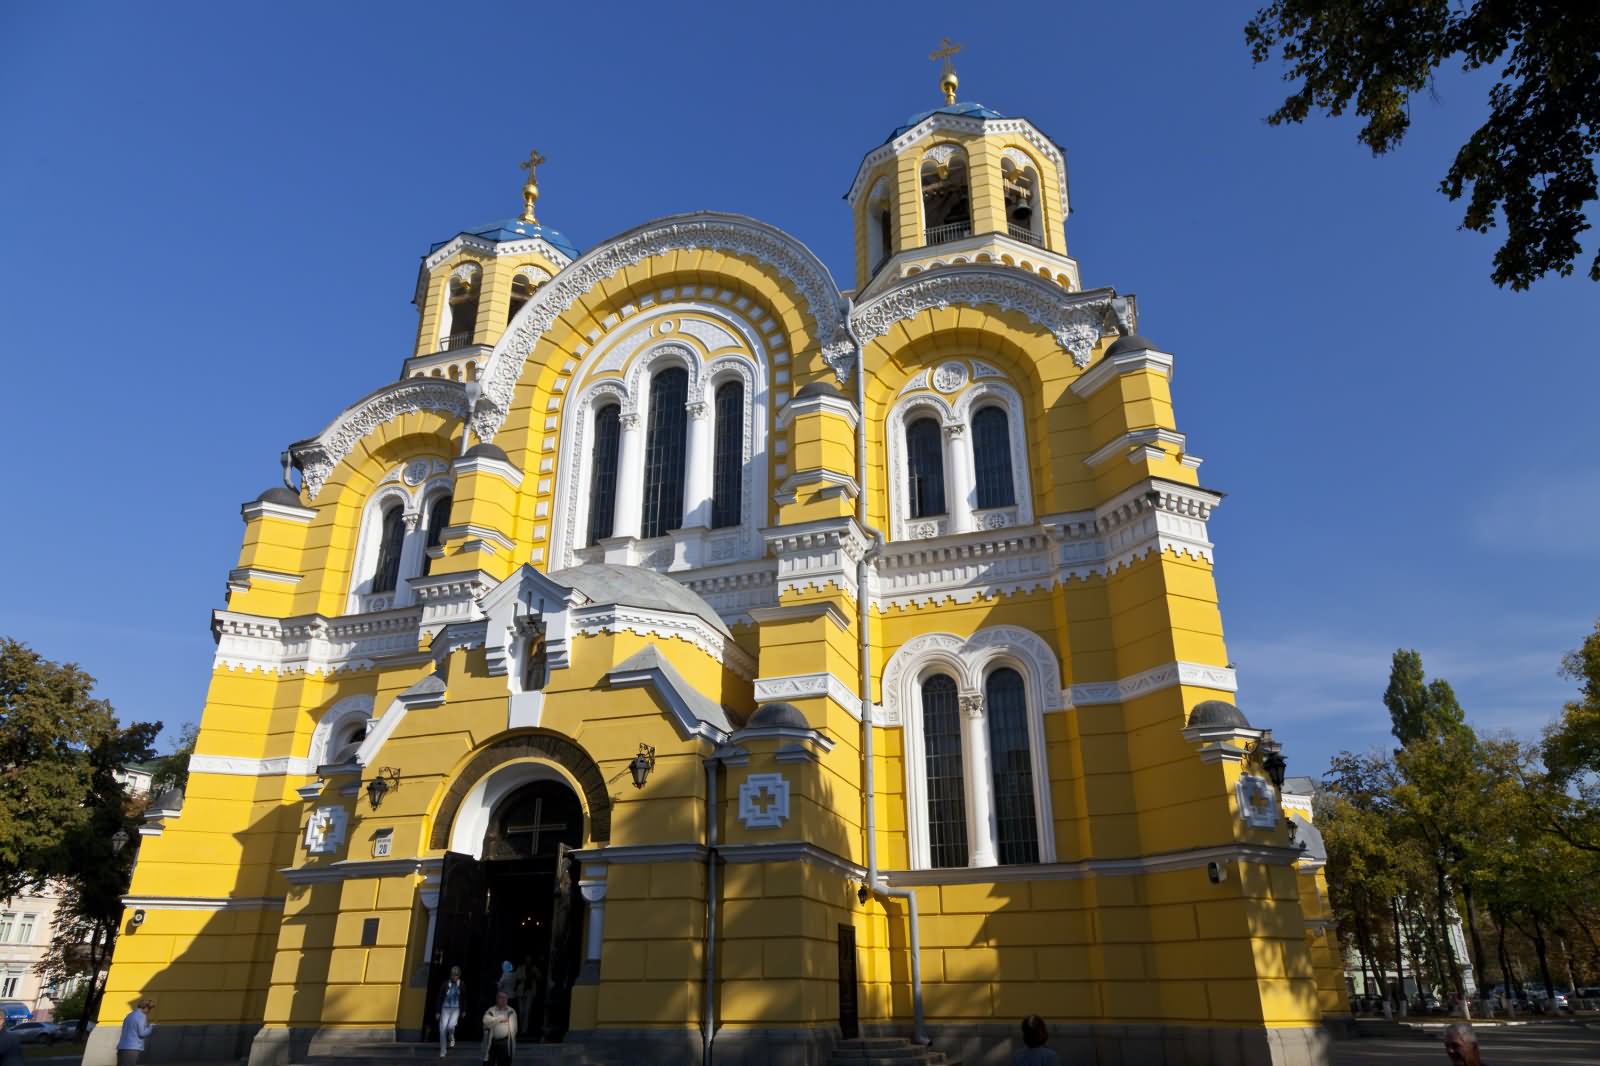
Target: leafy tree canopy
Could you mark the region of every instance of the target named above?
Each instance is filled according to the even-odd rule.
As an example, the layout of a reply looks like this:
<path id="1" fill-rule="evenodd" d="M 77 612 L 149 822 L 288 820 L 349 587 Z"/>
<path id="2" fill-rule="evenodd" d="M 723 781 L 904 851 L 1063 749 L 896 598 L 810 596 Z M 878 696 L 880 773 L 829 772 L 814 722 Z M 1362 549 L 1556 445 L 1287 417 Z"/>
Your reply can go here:
<path id="1" fill-rule="evenodd" d="M 1267 119 L 1272 125 L 1303 122 L 1314 109 L 1338 116 L 1351 106 L 1365 122 L 1357 137 L 1377 155 L 1396 147 L 1411 127 L 1411 96 L 1432 87 L 1435 69 L 1453 60 L 1469 71 L 1500 65 L 1500 77 L 1489 93 L 1489 115 L 1457 153 L 1439 188 L 1453 201 L 1468 197 L 1461 228 L 1486 233 L 1504 219 L 1505 239 L 1494 257 L 1493 282 L 1521 291 L 1546 274 L 1570 275 L 1582 250 L 1578 237 L 1590 227 L 1585 208 L 1597 198 L 1596 153 L 1600 151 L 1600 6 L 1592 2 L 1502 2 L 1494 0 L 1273 0 L 1248 23 L 1244 32 L 1254 63 L 1270 61 L 1276 49 L 1287 67 L 1284 79 L 1298 86 Z M 1590 279 L 1600 281 L 1599 253 L 1588 269 Z"/>
<path id="2" fill-rule="evenodd" d="M 1441 679 L 1426 682 L 1421 657 L 1417 651 L 1401 649 L 1394 653 L 1389 683 L 1382 700 L 1390 713 L 1393 733 L 1403 746 L 1409 747 L 1420 740 L 1462 730 L 1465 726 L 1464 714 L 1449 683 Z"/>

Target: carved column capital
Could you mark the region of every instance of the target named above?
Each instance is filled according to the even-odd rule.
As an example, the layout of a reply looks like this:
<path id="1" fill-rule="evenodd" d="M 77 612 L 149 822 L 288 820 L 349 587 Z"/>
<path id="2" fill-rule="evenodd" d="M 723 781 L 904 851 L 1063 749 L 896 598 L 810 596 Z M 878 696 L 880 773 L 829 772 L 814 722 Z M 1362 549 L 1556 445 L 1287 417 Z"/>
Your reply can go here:
<path id="1" fill-rule="evenodd" d="M 704 419 L 707 415 L 709 410 L 709 405 L 703 401 L 690 402 L 685 408 L 690 418 L 696 420 Z"/>
<path id="2" fill-rule="evenodd" d="M 969 719 L 981 719 L 985 713 L 985 701 L 982 693 L 967 693 L 959 696 L 959 704 L 962 711 Z"/>

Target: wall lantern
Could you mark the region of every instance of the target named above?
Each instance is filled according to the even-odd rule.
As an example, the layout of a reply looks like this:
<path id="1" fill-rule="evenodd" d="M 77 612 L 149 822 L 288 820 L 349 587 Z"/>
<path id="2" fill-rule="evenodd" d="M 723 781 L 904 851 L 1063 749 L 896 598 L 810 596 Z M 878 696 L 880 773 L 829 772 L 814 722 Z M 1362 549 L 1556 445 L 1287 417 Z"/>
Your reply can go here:
<path id="1" fill-rule="evenodd" d="M 130 924 L 134 927 L 138 927 L 144 923 L 146 916 L 145 910 L 141 908 L 135 910 L 131 918 Z"/>
<path id="2" fill-rule="evenodd" d="M 390 767 L 383 767 L 377 770 L 372 780 L 368 782 L 366 789 L 371 807 L 375 810 L 379 808 L 383 800 L 391 790 L 398 790 L 400 773 L 398 769 Z"/>
<path id="3" fill-rule="evenodd" d="M 655 747 L 641 743 L 638 754 L 629 762 L 629 769 L 635 787 L 642 789 L 656 762 Z"/>
<path id="4" fill-rule="evenodd" d="M 129 835 L 125 829 L 119 827 L 111 837 L 110 842 L 114 853 L 120 853 L 127 844 L 129 840 Z"/>
<path id="5" fill-rule="evenodd" d="M 1263 767 L 1275 787 L 1281 791 L 1285 780 L 1286 772 L 1286 759 L 1282 753 L 1281 745 L 1274 741 L 1269 741 L 1264 745 L 1265 753 L 1262 762 Z"/>

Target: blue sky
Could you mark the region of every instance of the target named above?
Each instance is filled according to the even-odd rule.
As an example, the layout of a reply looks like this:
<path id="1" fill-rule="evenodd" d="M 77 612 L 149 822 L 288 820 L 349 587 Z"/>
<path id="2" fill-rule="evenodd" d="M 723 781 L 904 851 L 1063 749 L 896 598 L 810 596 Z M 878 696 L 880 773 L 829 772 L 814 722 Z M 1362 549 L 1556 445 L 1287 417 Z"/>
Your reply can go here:
<path id="1" fill-rule="evenodd" d="M 1460 210 L 1435 191 L 1455 149 L 1480 119 L 1487 79 L 1446 72 L 1400 151 L 1377 160 L 1357 144 L 1349 118 L 1274 130 L 1261 121 L 1284 93 L 1275 67 L 1252 68 L 1240 33 L 1252 4 L 854 5 L 776 5 L 64 4 L 0 5 L 0 309 L 4 322 L 3 443 L 14 464 L 11 516 L 0 527 L 0 631 L 89 668 L 125 719 L 197 720 L 213 651 L 207 623 L 239 547 L 238 504 L 276 481 L 283 445 L 318 431 L 346 402 L 396 377 L 413 341 L 416 263 L 431 242 L 514 211 L 528 147 L 543 151 L 541 217 L 585 248 L 657 215 L 704 208 L 750 213 L 798 235 L 850 285 L 850 221 L 842 196 L 861 157 L 906 116 L 938 103 L 930 51 L 944 34 L 964 43 L 961 97 L 1030 118 L 1068 150 L 1074 209 L 1067 236 L 1086 283 L 1139 294 L 1143 330 L 1175 355 L 1177 416 L 1207 484 L 1230 494 L 1212 523 L 1223 612 L 1245 712 L 1284 739 L 1292 773 L 1321 773 L 1334 751 L 1388 743 L 1381 694 L 1393 648 L 1418 647 L 1430 672 L 1451 679 L 1477 725 L 1534 736 L 1571 692 L 1556 666 L 1600 615 L 1600 470 L 1593 457 L 1597 285 L 1556 278 L 1518 295 L 1487 281 L 1495 239 L 1456 231 Z"/>

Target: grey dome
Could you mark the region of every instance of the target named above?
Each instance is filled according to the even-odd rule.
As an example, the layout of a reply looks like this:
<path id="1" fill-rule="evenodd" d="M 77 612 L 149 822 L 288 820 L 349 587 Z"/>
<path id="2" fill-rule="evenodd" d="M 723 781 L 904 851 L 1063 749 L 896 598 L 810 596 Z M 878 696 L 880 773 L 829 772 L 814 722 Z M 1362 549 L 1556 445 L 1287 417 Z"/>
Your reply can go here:
<path id="1" fill-rule="evenodd" d="M 795 394 L 795 399 L 801 399 L 818 396 L 842 397 L 843 393 L 834 385 L 825 381 L 817 381 L 805 385 L 799 388 Z"/>
<path id="2" fill-rule="evenodd" d="M 760 705 L 748 721 L 747 728 L 770 727 L 781 727 L 801 729 L 811 729 L 810 725 L 802 712 L 791 704 L 784 702 L 773 702 Z"/>
<path id="3" fill-rule="evenodd" d="M 475 458 L 488 459 L 509 462 L 509 458 L 506 452 L 492 443 L 481 441 L 471 447 L 463 454 L 463 458 Z"/>
<path id="4" fill-rule="evenodd" d="M 1251 728 L 1247 719 L 1239 709 L 1233 705 L 1219 700 L 1209 700 L 1199 704 L 1192 710 L 1188 724 L 1191 728 L 1204 726 L 1234 728 Z"/>
<path id="5" fill-rule="evenodd" d="M 1144 350 L 1160 350 L 1156 344 L 1147 338 L 1137 334 L 1129 334 L 1121 337 L 1110 346 L 1106 353 L 1106 357 Z"/>
<path id="6" fill-rule="evenodd" d="M 549 573 L 550 580 L 577 590 L 595 604 L 615 604 L 696 615 L 722 634 L 731 637 L 731 633 L 715 610 L 699 596 L 667 575 L 644 568 L 604 563 L 590 563 Z"/>
<path id="7" fill-rule="evenodd" d="M 1326 862 L 1328 857 L 1326 845 L 1321 833 L 1312 822 L 1299 813 L 1293 813 L 1289 816 L 1296 825 L 1296 840 L 1301 846 L 1304 858 Z"/>
<path id="8" fill-rule="evenodd" d="M 282 486 L 275 486 L 264 491 L 256 498 L 256 502 L 262 502 L 286 506 L 303 507 L 299 494 L 292 489 Z"/>

